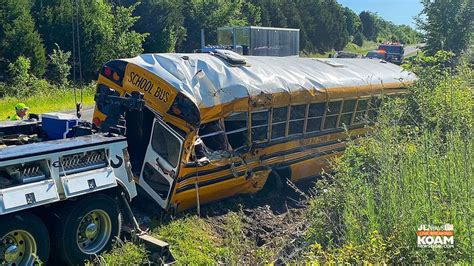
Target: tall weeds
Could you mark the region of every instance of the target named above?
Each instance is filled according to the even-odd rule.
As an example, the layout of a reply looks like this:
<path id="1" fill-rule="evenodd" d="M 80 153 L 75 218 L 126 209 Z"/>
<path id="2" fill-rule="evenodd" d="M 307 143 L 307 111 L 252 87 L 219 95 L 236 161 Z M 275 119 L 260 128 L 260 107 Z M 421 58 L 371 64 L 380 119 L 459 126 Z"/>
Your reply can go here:
<path id="1" fill-rule="evenodd" d="M 308 214 L 310 229 L 306 235 L 308 243 L 307 258 L 326 261 L 355 262 L 362 261 L 392 263 L 406 262 L 410 263 L 433 262 L 472 262 L 472 253 L 474 211 L 473 207 L 474 157 L 472 69 L 465 67 L 450 69 L 443 65 L 449 57 L 442 53 L 429 59 L 429 66 L 416 66 L 420 80 L 405 97 L 385 100 L 379 121 L 375 127 L 372 135 L 357 143 L 351 143 L 346 152 L 336 163 L 336 175 L 331 179 L 320 182 L 316 188 L 318 196 L 313 199 Z M 417 248 L 416 229 L 422 224 L 442 225 L 448 223 L 455 227 L 455 248 L 439 249 Z"/>

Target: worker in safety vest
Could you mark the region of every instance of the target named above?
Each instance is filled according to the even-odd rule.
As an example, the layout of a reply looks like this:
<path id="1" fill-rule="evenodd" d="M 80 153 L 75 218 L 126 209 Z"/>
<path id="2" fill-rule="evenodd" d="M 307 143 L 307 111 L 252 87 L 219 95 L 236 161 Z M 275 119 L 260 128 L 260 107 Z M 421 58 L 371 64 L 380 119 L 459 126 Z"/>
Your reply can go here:
<path id="1" fill-rule="evenodd" d="M 27 119 L 27 113 L 29 109 L 24 103 L 19 103 L 15 105 L 15 109 L 16 113 L 12 116 L 9 117 L 9 119 L 13 121 L 18 120 L 22 120 Z"/>

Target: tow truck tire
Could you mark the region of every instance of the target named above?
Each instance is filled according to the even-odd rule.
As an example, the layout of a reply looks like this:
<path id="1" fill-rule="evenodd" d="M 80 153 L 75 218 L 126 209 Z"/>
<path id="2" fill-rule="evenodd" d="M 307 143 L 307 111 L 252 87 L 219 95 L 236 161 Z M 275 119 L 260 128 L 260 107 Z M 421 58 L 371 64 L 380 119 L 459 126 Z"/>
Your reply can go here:
<path id="1" fill-rule="evenodd" d="M 50 249 L 50 241 L 48 231 L 41 219 L 34 215 L 26 212 L 25 213 L 11 214 L 0 217 L 0 265 L 33 265 L 37 259 L 43 263 L 47 263 Z"/>
<path id="2" fill-rule="evenodd" d="M 85 260 L 89 260 L 93 259 L 95 254 L 99 254 L 111 248 L 113 243 L 119 237 L 121 229 L 121 215 L 117 201 L 108 195 L 102 194 L 96 194 L 86 197 L 76 202 L 71 202 L 63 207 L 59 215 L 59 219 L 53 235 L 53 243 L 55 250 L 55 255 L 59 255 L 59 260 L 69 265 L 74 265 L 83 264 Z"/>

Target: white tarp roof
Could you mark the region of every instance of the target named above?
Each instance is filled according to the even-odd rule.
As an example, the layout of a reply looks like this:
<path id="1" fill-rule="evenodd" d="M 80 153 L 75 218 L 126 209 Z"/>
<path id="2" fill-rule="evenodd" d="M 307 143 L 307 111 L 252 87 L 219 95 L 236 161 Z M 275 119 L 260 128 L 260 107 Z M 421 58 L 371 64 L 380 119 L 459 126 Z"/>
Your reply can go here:
<path id="1" fill-rule="evenodd" d="M 321 90 L 374 85 L 378 86 L 388 84 L 398 83 L 400 87 L 405 87 L 417 78 L 414 74 L 403 70 L 400 66 L 372 59 L 303 58 L 295 57 L 264 57 L 250 56 L 246 57 L 247 66 L 232 66 L 222 59 L 210 54 L 187 54 L 171 53 L 169 54 L 145 54 L 129 59 L 123 60 L 137 65 L 155 74 L 192 99 L 201 108 L 211 107 L 245 97 L 286 91 L 291 93 L 300 90 L 307 90 L 312 89 Z"/>

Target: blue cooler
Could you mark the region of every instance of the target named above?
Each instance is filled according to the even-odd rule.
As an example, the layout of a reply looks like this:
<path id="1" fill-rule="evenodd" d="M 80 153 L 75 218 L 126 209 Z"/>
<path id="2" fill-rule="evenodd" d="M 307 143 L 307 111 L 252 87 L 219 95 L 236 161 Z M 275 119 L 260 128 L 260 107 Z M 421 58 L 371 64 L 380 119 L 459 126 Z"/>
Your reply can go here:
<path id="1" fill-rule="evenodd" d="M 79 120 L 75 115 L 60 113 L 46 113 L 42 115 L 42 127 L 43 131 L 47 134 L 49 140 L 62 139 L 69 138 L 67 137 L 72 137 L 72 131 L 73 127 L 78 125 Z"/>

